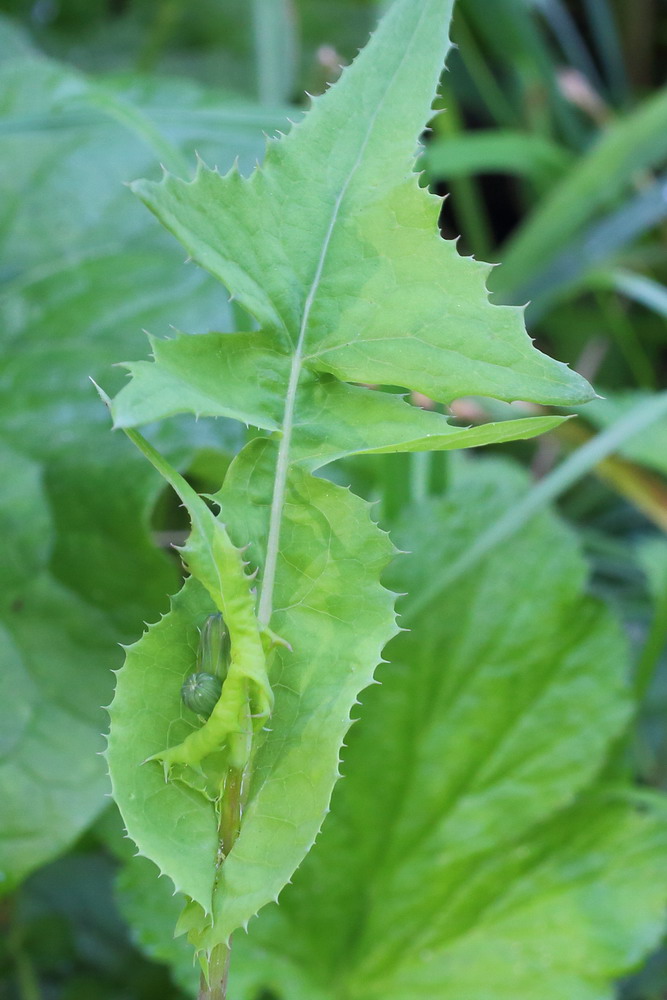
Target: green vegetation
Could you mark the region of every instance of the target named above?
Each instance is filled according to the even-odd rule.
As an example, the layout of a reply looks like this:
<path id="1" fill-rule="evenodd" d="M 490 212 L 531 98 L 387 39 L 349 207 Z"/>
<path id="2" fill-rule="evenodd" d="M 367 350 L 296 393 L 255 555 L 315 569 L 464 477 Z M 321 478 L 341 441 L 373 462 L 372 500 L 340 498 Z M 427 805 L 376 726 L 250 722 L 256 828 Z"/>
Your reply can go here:
<path id="1" fill-rule="evenodd" d="M 2 194 L 3 476 L 2 734 L 0 850 L 3 984 L 22 1000 L 200 995 L 231 1000 L 602 1000 L 658 1000 L 667 988 L 667 965 L 660 950 L 667 894 L 664 706 L 667 626 L 667 425 L 664 232 L 667 101 L 650 76 L 661 33 L 642 34 L 623 4 L 497 1 L 492 21 L 480 0 L 449 0 L 213 3 L 69 2 L 16 9 L 0 23 L 0 190 Z M 367 47 L 340 76 L 382 11 L 385 15 Z M 203 678 L 196 695 L 181 690 L 195 671 Z"/>

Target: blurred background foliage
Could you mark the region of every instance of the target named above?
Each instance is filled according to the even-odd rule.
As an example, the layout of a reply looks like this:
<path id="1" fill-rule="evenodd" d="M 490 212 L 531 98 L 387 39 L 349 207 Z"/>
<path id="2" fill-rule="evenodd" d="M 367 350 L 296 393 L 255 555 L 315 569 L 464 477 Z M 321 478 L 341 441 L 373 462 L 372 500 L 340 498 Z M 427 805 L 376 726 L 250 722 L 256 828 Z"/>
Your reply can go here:
<path id="1" fill-rule="evenodd" d="M 226 329 L 238 321 L 208 275 L 182 266 L 181 251 L 122 186 L 122 181 L 159 174 L 159 163 L 186 175 L 197 153 L 223 170 L 238 156 L 245 171 L 262 155 L 264 133 L 279 129 L 353 57 L 386 4 L 358 0 L 22 0 L 3 0 L 0 24 L 0 324 L 3 340 L 1 449 L 12 472 L 0 485 L 0 524 L 17 552 L 0 566 L 4 589 L 1 640 L 7 649 L 0 794 L 9 831 L 1 843 L 6 893 L 0 905 L 0 995 L 25 1000 L 177 997 L 188 976 L 146 959 L 163 956 L 145 926 L 138 942 L 117 908 L 132 922 L 132 906 L 115 883 L 115 866 L 129 853 L 112 806 L 105 809 L 106 779 L 98 751 L 119 643 L 135 639 L 143 619 L 154 620 L 176 587 L 178 569 L 165 547 L 185 525 L 144 464 L 108 432 L 107 419 L 87 381 L 90 374 L 113 392 L 124 376 L 110 364 L 147 353 L 141 331 Z M 664 387 L 667 368 L 667 89 L 661 88 L 667 51 L 667 5 L 658 0 L 458 0 L 449 65 L 420 161 L 424 182 L 444 196 L 442 231 L 459 238 L 461 252 L 504 264 L 491 275 L 495 301 L 529 302 L 527 323 L 540 348 L 578 368 L 606 397 L 586 408 L 581 419 L 534 445 L 514 445 L 513 454 L 543 480 L 564 458 Z M 550 494 L 579 533 L 592 565 L 592 589 L 617 607 L 637 651 L 635 686 L 641 706 L 630 767 L 643 784 L 666 786 L 667 626 L 667 419 L 663 418 L 618 449 L 602 449 L 591 472 L 564 479 Z M 361 492 L 382 497 L 387 523 L 409 502 L 441 487 L 449 460 L 443 455 L 357 460 L 344 473 Z M 202 487 L 215 487 L 241 441 L 238 430 L 183 421 L 153 431 L 153 440 Z M 662 952 L 621 988 L 625 1000 L 656 1000 L 667 996 L 667 960 Z M 466 422 L 501 418 L 516 409 L 478 399 L 458 402 L 453 412 Z M 25 719 L 39 709 L 45 718 L 21 741 Z"/>

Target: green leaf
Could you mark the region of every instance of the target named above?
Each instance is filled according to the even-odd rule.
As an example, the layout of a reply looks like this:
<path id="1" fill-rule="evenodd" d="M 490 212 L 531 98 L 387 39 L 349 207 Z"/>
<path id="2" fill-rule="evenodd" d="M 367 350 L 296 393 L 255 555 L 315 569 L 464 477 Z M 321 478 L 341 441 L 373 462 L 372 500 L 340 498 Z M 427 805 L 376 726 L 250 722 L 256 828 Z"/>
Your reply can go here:
<path id="1" fill-rule="evenodd" d="M 267 348 L 277 354 L 276 366 L 287 364 L 294 383 L 289 400 L 290 423 L 298 423 L 298 380 L 331 374 L 348 381 L 404 385 L 444 402 L 467 393 L 559 403 L 590 398 L 590 390 L 580 377 L 535 351 L 525 333 L 520 309 L 491 307 L 484 285 L 489 266 L 458 256 L 454 244 L 437 238 L 438 201 L 421 188 L 409 168 L 440 72 L 444 45 L 442 27 L 451 10 L 451 0 L 425 0 L 418 4 L 397 3 L 366 50 L 327 95 L 314 101 L 310 114 L 283 140 L 269 143 L 264 167 L 245 180 L 236 170 L 223 177 L 200 164 L 195 180 L 187 184 L 167 174 L 161 183 L 137 182 L 133 188 L 188 249 L 191 256 L 223 281 L 265 330 Z M 299 225 L 285 206 L 299 206 Z M 255 393 L 248 387 L 249 421 Z"/>
<path id="2" fill-rule="evenodd" d="M 267 334 L 208 334 L 195 337 L 183 335 L 165 342 L 150 338 L 155 363 L 139 362 L 126 365 L 134 378 L 117 396 L 112 405 L 116 426 L 125 428 L 188 411 L 198 416 L 232 417 L 268 431 L 280 430 L 285 406 L 284 390 L 290 379 L 289 357 L 277 355 Z M 454 449 L 529 438 L 555 428 L 566 418 L 549 416 L 488 423 L 479 427 L 464 428 L 451 425 L 441 414 L 411 406 L 401 397 L 391 393 L 374 392 L 336 380 L 306 375 L 301 379 L 290 460 L 312 470 L 349 454 Z M 248 387 L 255 381 L 256 392 L 251 394 Z"/>
<path id="3" fill-rule="evenodd" d="M 138 765 L 158 760 L 165 764 L 165 778 L 173 765 L 200 769 L 205 747 L 212 743 L 217 750 L 227 741 L 233 766 L 244 768 L 248 762 L 244 750 L 248 742 L 243 733 L 244 726 L 261 727 L 272 711 L 273 696 L 266 672 L 266 657 L 242 553 L 234 547 L 223 525 L 183 478 L 137 433 L 137 432 L 129 431 L 129 436 L 178 493 L 190 515 L 193 529 L 187 545 L 182 549 L 186 566 L 207 592 L 208 608 L 205 615 L 195 613 L 190 617 L 201 627 L 212 608 L 222 612 L 231 637 L 231 661 L 222 688 L 222 696 L 209 719 L 199 728 L 186 724 L 190 731 L 173 745 L 172 722 L 181 714 L 180 699 L 183 676 L 178 660 L 171 655 L 165 658 L 166 667 L 177 666 L 175 700 L 167 701 L 168 714 L 161 721 L 168 723 L 162 741 L 153 746 L 151 753 L 135 758 L 137 742 L 126 728 L 128 715 L 135 711 L 137 687 L 130 679 L 128 688 L 121 676 L 111 711 L 111 732 L 109 743 L 110 772 L 115 797 L 133 837 L 140 846 L 144 846 L 146 817 L 155 809 L 164 809 L 163 797 L 154 790 L 155 768 L 146 768 L 147 780 L 143 783 Z M 218 843 L 213 803 L 206 801 L 206 808 L 197 819 L 207 831 L 213 830 L 214 850 L 202 877 L 205 890 L 192 878 L 196 891 L 187 890 L 207 911 L 211 908 Z M 157 848 L 151 840 L 149 827 L 149 856 L 163 858 L 158 845 L 165 840 L 165 830 L 157 830 Z M 197 666 L 191 655 L 196 646 L 190 629 L 189 641 L 193 647 L 187 655 L 175 645 L 183 660 L 191 665 L 188 674 Z M 173 876 L 179 861 L 168 853 L 165 871 Z M 146 638 L 136 658 L 140 665 L 152 643 Z M 206 607 L 204 596 L 197 591 L 196 607 Z M 165 680 L 164 692 L 170 698 L 174 686 Z M 170 796 L 172 785 L 167 784 L 167 810 L 174 799 Z M 155 802 L 145 802 L 146 783 Z M 167 830 L 166 845 L 172 844 L 173 830 Z M 159 696 L 154 698 L 153 712 L 159 712 Z M 128 772 L 131 778 L 140 775 L 138 784 L 127 780 Z M 202 846 L 207 856 L 208 838 L 204 837 Z M 149 679 L 153 681 L 156 670 L 152 668 Z M 244 712 L 247 700 L 251 714 Z M 129 697 L 129 704 L 123 704 L 124 695 Z M 124 676 L 132 658 L 129 654 Z"/>
<path id="4" fill-rule="evenodd" d="M 200 908 L 192 938 L 201 949 L 212 949 L 278 893 L 311 846 L 325 814 L 337 775 L 338 755 L 358 692 L 370 683 L 383 646 L 394 633 L 393 595 L 377 582 L 392 548 L 370 521 L 366 503 L 308 473 L 343 454 L 455 447 L 530 436 L 555 424 L 551 418 L 468 429 L 452 428 L 443 415 L 414 408 L 398 397 L 349 382 L 405 386 L 446 403 L 463 392 L 565 404 L 590 398 L 591 389 L 581 377 L 533 349 L 518 309 L 492 307 L 484 286 L 489 267 L 459 256 L 437 233 L 438 201 L 419 186 L 411 166 L 442 66 L 452 0 L 399 0 L 362 54 L 286 139 L 269 142 L 265 164 L 246 179 L 235 168 L 224 177 L 200 164 L 194 181 L 137 182 L 135 189 L 196 260 L 224 283 L 261 328 L 256 333 L 179 336 L 170 343 L 153 342 L 155 363 L 130 365 L 134 378 L 112 405 L 116 423 L 125 428 L 177 412 L 233 417 L 268 432 L 271 440 L 250 443 L 235 460 L 217 500 L 229 535 L 260 573 L 258 624 L 273 626 L 293 647 L 277 651 L 269 676 L 277 700 L 269 732 L 257 736 L 240 836 L 216 872 L 215 806 L 172 785 L 157 788 L 162 776 L 140 762 L 183 737 L 178 692 L 192 659 L 192 631 L 208 612 L 197 589 L 186 588 L 169 615 L 130 651 L 114 700 L 109 760 L 116 793 L 130 833 L 140 847 Z M 205 915 L 212 906 L 213 924 L 207 929 Z"/>
<path id="5" fill-rule="evenodd" d="M 656 425 L 667 415 L 667 392 L 643 397 L 626 408 L 620 417 L 569 455 L 565 460 L 532 486 L 530 490 L 496 520 L 491 522 L 454 563 L 442 563 L 426 578 L 422 587 L 408 595 L 409 614 L 426 607 L 455 583 L 463 572 L 467 571 L 497 546 L 525 528 L 526 523 L 543 509 L 546 504 L 554 502 L 597 466 L 611 455 L 625 447 L 631 446 L 633 441 L 642 435 L 652 434 Z"/>
<path id="6" fill-rule="evenodd" d="M 647 578 L 649 593 L 656 605 L 667 601 L 667 541 L 662 536 L 643 538 L 638 547 L 638 558 Z"/>
<path id="7" fill-rule="evenodd" d="M 596 277 L 603 288 L 614 288 L 628 298 L 642 304 L 663 318 L 667 318 L 667 290 L 664 285 L 645 275 L 617 268 L 607 273 L 603 272 Z"/>
<path id="8" fill-rule="evenodd" d="M 260 738 L 255 754 L 251 788 L 239 839 L 216 876 L 217 828 L 214 804 L 176 782 L 165 782 L 160 769 L 140 764 L 149 755 L 184 738 L 191 729 L 180 703 L 180 685 L 195 663 L 197 629 L 211 609 L 211 601 L 197 582 L 191 580 L 172 604 L 172 611 L 131 648 L 119 677 L 113 705 L 109 758 L 115 793 L 130 834 L 140 847 L 178 887 L 208 911 L 213 900 L 216 938 L 224 939 L 284 886 L 314 839 L 323 818 L 338 771 L 338 752 L 349 723 L 349 711 L 360 689 L 369 684 L 387 635 L 393 633 L 393 595 L 378 584 L 379 574 L 393 550 L 387 538 L 370 523 L 367 503 L 328 482 L 295 472 L 290 478 L 276 595 L 275 628 L 292 643 L 293 651 L 277 650 L 270 675 L 276 702 L 269 728 Z M 234 463 L 220 498 L 228 524 L 250 544 L 249 559 L 265 545 L 264 495 L 270 500 L 275 456 L 272 447 L 259 440 L 250 450 L 254 459 Z"/>

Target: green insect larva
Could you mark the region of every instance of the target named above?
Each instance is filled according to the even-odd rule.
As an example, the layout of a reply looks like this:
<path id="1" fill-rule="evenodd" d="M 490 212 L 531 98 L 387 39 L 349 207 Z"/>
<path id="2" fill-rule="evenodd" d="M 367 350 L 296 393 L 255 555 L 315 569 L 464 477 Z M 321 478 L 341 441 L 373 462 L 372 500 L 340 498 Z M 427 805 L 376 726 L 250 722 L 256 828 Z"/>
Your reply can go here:
<path id="1" fill-rule="evenodd" d="M 222 689 L 222 679 L 218 676 L 205 672 L 198 672 L 188 676 L 181 689 L 181 697 L 186 707 L 204 719 L 208 719 L 220 696 Z"/>

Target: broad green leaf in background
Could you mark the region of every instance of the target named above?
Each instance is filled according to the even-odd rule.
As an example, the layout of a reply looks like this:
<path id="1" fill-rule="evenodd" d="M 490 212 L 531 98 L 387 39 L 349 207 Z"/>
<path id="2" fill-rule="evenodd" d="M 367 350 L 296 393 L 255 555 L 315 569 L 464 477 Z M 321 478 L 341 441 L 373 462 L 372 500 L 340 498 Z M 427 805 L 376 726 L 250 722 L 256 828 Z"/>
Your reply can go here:
<path id="1" fill-rule="evenodd" d="M 10 890 L 22 877 L 66 848 L 103 806 L 108 785 L 99 751 L 112 684 L 111 669 L 123 662 L 118 643 L 135 639 L 145 617 L 155 617 L 180 579 L 174 565 L 150 542 L 147 520 L 160 486 L 145 462 L 108 433 L 107 417 L 88 380 L 101 377 L 120 353 L 134 357 L 144 349 L 143 326 L 166 335 L 171 321 L 194 326 L 230 321 L 224 294 L 201 270 L 182 267 L 182 255 L 151 224 L 122 181 L 153 166 L 154 155 L 136 128 L 131 132 L 91 103 L 91 86 L 84 76 L 36 54 L 0 22 L 0 131 L 0 282 L 2 453 L 3 478 L 0 511 L 4 543 L 2 566 L 3 681 L 12 693 L 2 701 L 0 891 Z M 196 140 L 196 126 L 179 118 L 174 84 L 139 85 L 128 81 L 115 84 L 110 98 L 132 108 L 140 100 L 157 116 L 170 108 L 176 121 L 169 126 L 177 146 L 209 148 L 210 138 Z M 205 425 L 181 424 L 156 438 L 174 463 L 185 464 L 194 450 L 204 444 L 233 453 L 244 439 L 230 424 L 219 421 L 214 439 Z M 260 120 L 235 128 L 232 153 L 227 153 L 233 110 L 216 144 L 221 162 L 241 148 L 250 164 L 259 151 Z M 182 88 L 180 101 L 201 110 L 206 101 L 200 91 Z M 105 89 L 99 84 L 93 89 L 96 100 Z"/>
<path id="2" fill-rule="evenodd" d="M 411 168 L 446 53 L 451 0 L 398 0 L 361 56 L 286 138 L 269 142 L 264 166 L 246 179 L 234 168 L 226 177 L 201 165 L 189 183 L 166 174 L 161 183 L 137 182 L 133 188 L 184 244 L 192 258 L 221 280 L 261 328 L 257 333 L 178 337 L 170 344 L 155 344 L 155 363 L 131 367 L 136 377 L 119 395 L 112 409 L 119 425 L 128 426 L 181 411 L 230 416 L 267 431 L 272 438 L 251 442 L 234 461 L 217 500 L 234 544 L 248 547 L 248 558 L 260 572 L 258 617 L 291 643 L 291 652 L 277 651 L 271 678 L 277 701 L 270 728 L 259 740 L 240 835 L 217 874 L 214 805 L 171 782 L 165 788 L 160 770 L 140 763 L 177 739 L 180 683 L 192 663 L 194 631 L 208 611 L 196 586 L 188 586 L 167 617 L 130 651 L 112 709 L 109 761 L 114 790 L 130 834 L 140 847 L 202 910 L 193 941 L 204 951 L 223 941 L 280 891 L 312 844 L 326 812 L 338 769 L 338 755 L 358 692 L 369 684 L 383 646 L 395 631 L 392 595 L 378 581 L 392 547 L 370 522 L 366 503 L 307 472 L 344 454 L 437 448 L 508 439 L 507 427 L 486 427 L 484 434 L 450 427 L 445 417 L 350 382 L 402 385 L 446 403 L 463 392 L 566 404 L 591 398 L 590 386 L 574 372 L 535 351 L 526 334 L 520 309 L 491 306 L 484 286 L 489 267 L 462 257 L 437 234 L 438 201 L 421 188 Z M 513 422 L 510 435 L 529 436 L 553 424 Z M 212 910 L 212 923 L 206 931 L 204 913 Z"/>
<path id="3" fill-rule="evenodd" d="M 345 778 L 338 786 L 320 838 L 275 907 L 269 907 L 236 938 L 231 994 L 238 1000 L 252 1000 L 265 988 L 282 1000 L 451 1000 L 601 999 L 612 996 L 611 981 L 636 963 L 659 938 L 667 883 L 660 860 L 667 845 L 667 814 L 661 798 L 648 796 L 638 808 L 627 788 L 605 788 L 597 778 L 609 747 L 628 719 L 631 705 L 626 678 L 629 657 L 620 627 L 600 603 L 585 595 L 585 568 L 571 533 L 545 512 L 460 578 L 456 587 L 422 610 L 390 647 L 392 664 L 380 670 L 381 685 L 366 693 L 342 763 Z M 399 541 L 413 553 L 396 561 L 391 582 L 402 589 L 415 588 L 442 561 L 456 562 L 488 524 L 510 509 L 527 487 L 525 475 L 502 462 L 462 463 L 444 499 L 411 508 L 398 531 Z M 145 861 L 132 860 L 121 877 L 120 902 L 142 945 L 158 958 L 175 963 L 180 983 L 191 982 L 180 943 L 171 941 L 161 908 L 176 910 Z"/>
<path id="4" fill-rule="evenodd" d="M 91 821 L 103 800 L 106 783 L 99 759 L 103 714 L 100 707 L 109 690 L 104 670 L 89 671 L 91 662 L 107 659 L 116 635 L 110 623 L 95 605 L 63 586 L 48 569 L 49 552 L 53 542 L 53 529 L 39 465 L 1 442 L 0 453 L 3 476 L 0 499 L 0 522 L 3 538 L 11 542 L 1 572 L 0 642 L 2 660 L 0 706 L 0 793 L 3 803 L 3 821 L 0 833 L 0 893 L 12 889 L 19 878 L 64 845 Z M 50 626 L 57 620 L 57 632 Z"/>

